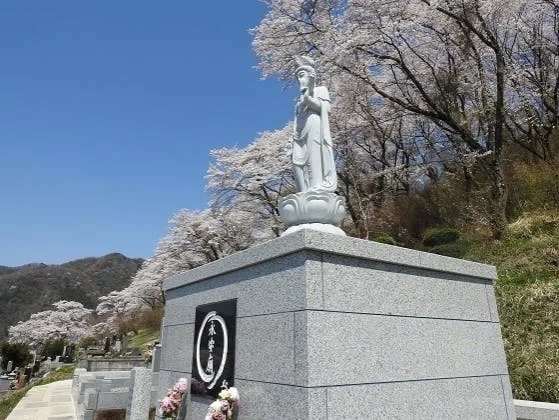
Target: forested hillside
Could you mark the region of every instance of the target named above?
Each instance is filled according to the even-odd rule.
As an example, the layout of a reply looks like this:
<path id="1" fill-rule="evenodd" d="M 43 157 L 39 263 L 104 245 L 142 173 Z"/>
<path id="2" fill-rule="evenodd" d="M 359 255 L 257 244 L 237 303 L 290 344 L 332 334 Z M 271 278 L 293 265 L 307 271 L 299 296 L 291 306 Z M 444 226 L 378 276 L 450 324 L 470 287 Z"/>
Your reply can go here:
<path id="1" fill-rule="evenodd" d="M 119 290 L 126 287 L 143 262 L 143 259 L 131 259 L 117 253 L 113 253 L 99 258 L 89 258 L 73 261 L 59 265 L 31 264 L 18 267 L 0 267 L 0 342 L 7 338 L 8 327 L 26 319 L 32 314 L 51 308 L 52 304 L 60 300 L 77 301 L 89 308 L 95 308 L 98 303 L 96 299 L 114 290 Z"/>

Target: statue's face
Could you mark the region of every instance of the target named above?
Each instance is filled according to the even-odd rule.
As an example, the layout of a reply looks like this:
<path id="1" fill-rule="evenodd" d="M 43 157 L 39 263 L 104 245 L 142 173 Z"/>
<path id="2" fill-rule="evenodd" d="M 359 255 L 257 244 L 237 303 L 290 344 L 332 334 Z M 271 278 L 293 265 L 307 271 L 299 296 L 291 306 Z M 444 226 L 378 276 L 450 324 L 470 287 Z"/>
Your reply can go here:
<path id="1" fill-rule="evenodd" d="M 311 83 L 311 78 L 308 71 L 304 70 L 301 70 L 297 72 L 297 77 L 301 91 L 310 87 Z"/>

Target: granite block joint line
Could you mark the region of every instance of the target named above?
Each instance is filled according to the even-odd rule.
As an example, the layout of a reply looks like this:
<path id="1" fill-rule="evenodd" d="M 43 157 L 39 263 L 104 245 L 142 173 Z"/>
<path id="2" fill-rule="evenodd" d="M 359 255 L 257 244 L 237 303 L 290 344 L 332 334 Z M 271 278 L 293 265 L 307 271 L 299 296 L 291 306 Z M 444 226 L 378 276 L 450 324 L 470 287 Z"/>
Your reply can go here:
<path id="1" fill-rule="evenodd" d="M 508 377 L 508 375 L 500 374 L 496 374 L 494 375 L 479 375 L 463 376 L 447 377 L 425 378 L 401 380 L 385 381 L 354 383 L 347 383 L 312 386 L 306 386 L 289 384 L 267 381 L 256 380 L 239 377 L 234 378 L 237 380 L 245 381 L 254 383 L 258 383 L 304 389 L 324 389 L 338 387 L 367 386 L 376 385 L 397 384 L 406 383 L 427 382 L 442 381 L 466 379 L 487 378 L 497 378 Z"/>

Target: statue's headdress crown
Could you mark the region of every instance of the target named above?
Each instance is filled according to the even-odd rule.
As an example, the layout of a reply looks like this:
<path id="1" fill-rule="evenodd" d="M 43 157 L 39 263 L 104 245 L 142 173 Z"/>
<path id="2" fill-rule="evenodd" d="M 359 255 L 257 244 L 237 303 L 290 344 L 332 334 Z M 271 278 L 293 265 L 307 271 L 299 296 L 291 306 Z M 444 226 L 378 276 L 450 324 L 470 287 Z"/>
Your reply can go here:
<path id="1" fill-rule="evenodd" d="M 307 56 L 295 56 L 295 60 L 297 64 L 297 69 L 296 67 L 295 74 L 297 74 L 300 70 L 304 70 L 308 72 L 311 77 L 316 78 L 316 71 L 314 67 L 314 60 L 311 58 Z"/>

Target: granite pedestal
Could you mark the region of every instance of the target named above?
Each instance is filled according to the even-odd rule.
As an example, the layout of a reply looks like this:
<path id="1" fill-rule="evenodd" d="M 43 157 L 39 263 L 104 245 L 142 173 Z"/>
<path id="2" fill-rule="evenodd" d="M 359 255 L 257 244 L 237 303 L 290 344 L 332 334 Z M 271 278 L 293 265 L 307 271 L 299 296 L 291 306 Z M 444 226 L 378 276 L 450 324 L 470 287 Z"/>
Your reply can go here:
<path id="1" fill-rule="evenodd" d="M 181 377 L 191 377 L 195 307 L 214 302 L 237 299 L 234 384 L 241 394 L 240 420 L 281 419 L 345 420 L 350 419 L 516 419 L 492 284 L 497 275 L 494 267 L 383 244 L 309 230 L 301 230 L 165 280 L 166 305 L 162 331 L 162 347 L 159 388 L 161 397 Z M 193 395 L 188 401 L 187 419 L 203 419 L 209 402 Z"/>

